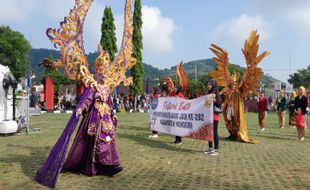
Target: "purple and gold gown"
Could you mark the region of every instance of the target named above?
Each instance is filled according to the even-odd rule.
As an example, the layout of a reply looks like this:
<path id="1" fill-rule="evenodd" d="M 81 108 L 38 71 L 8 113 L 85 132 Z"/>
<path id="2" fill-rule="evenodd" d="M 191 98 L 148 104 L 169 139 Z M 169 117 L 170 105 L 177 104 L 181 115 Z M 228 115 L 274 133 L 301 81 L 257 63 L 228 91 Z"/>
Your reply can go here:
<path id="1" fill-rule="evenodd" d="M 110 102 L 102 102 L 98 94 L 91 89 L 93 88 L 86 88 L 81 98 L 66 127 L 51 151 L 49 156 L 41 168 L 38 170 L 35 178 L 40 184 L 51 187 L 55 187 L 59 173 L 62 171 L 73 171 L 92 176 L 99 174 L 113 175 L 121 171 L 119 155 L 115 139 L 115 128 L 117 124 L 116 118 L 112 116 L 110 110 L 107 112 L 103 112 L 103 109 L 110 109 Z M 77 125 L 80 116 L 76 116 L 76 110 L 81 108 L 85 113 L 81 122 L 70 150 L 66 159 L 65 159 L 70 139 Z"/>

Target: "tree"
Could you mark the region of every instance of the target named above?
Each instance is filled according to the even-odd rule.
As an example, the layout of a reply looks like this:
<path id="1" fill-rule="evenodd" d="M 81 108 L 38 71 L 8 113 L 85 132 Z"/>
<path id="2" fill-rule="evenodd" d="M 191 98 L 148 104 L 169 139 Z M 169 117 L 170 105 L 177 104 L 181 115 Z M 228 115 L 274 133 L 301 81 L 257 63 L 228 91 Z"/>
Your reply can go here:
<path id="1" fill-rule="evenodd" d="M 229 64 L 229 69 L 230 73 L 239 73 L 240 75 L 240 77 L 239 79 L 240 81 L 245 71 L 245 68 L 239 66 L 234 64 Z"/>
<path id="2" fill-rule="evenodd" d="M 300 86 L 303 86 L 307 88 L 310 87 L 310 64 L 306 69 L 302 69 L 297 71 L 296 73 L 289 75 L 290 77 L 288 80 L 288 82 L 294 86 L 296 88 Z"/>
<path id="3" fill-rule="evenodd" d="M 191 80 L 190 82 L 189 80 L 188 89 L 190 96 L 190 98 L 195 98 L 199 96 L 204 94 L 206 90 L 205 86 L 201 81 Z"/>
<path id="4" fill-rule="evenodd" d="M 49 67 L 45 67 L 45 72 L 43 81 L 44 79 L 45 81 L 45 77 L 51 77 L 53 79 L 54 83 L 54 86 L 55 92 L 53 93 L 58 94 L 59 92 L 60 86 L 63 85 L 74 84 L 77 82 L 74 80 L 72 80 L 68 78 L 65 74 L 57 69 L 54 69 Z M 55 61 L 52 55 L 50 54 L 47 59 L 51 61 L 51 62 Z"/>
<path id="5" fill-rule="evenodd" d="M 111 61 L 114 60 L 115 56 L 115 54 L 117 51 L 117 46 L 116 42 L 117 38 L 116 37 L 114 19 L 111 7 L 105 7 L 104 12 L 103 19 L 102 17 L 101 32 L 101 36 L 100 45 L 102 46 L 103 50 L 107 51 L 109 54 Z"/>
<path id="6" fill-rule="evenodd" d="M 24 76 L 26 76 L 27 71 L 28 53 L 31 49 L 31 45 L 30 44 L 25 38 L 23 34 L 19 32 L 11 30 L 9 26 L 0 26 L 0 64 L 4 65 L 9 67 L 11 71 L 14 75 L 16 79 L 18 79 Z"/>
<path id="7" fill-rule="evenodd" d="M 143 79 L 144 69 L 142 63 L 142 51 L 143 47 L 142 38 L 143 40 L 142 33 L 142 23 L 143 25 L 142 16 L 142 7 L 141 0 L 136 0 L 134 5 L 133 24 L 133 56 L 136 60 L 137 62 L 131 69 L 130 75 L 133 77 L 133 85 L 130 86 L 130 92 L 135 94 L 144 92 L 143 91 L 143 87 L 142 82 L 143 84 Z"/>

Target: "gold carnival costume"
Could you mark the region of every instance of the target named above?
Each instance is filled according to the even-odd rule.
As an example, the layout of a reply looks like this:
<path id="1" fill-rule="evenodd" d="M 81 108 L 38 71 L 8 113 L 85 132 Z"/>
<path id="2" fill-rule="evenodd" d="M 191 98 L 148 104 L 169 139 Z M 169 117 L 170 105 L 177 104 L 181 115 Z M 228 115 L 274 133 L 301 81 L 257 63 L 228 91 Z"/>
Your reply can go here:
<path id="1" fill-rule="evenodd" d="M 213 58 L 217 64 L 217 68 L 214 72 L 210 72 L 210 76 L 216 81 L 219 86 L 224 87 L 220 93 L 225 95 L 226 99 L 224 105 L 223 113 L 226 126 L 230 134 L 230 139 L 237 139 L 243 141 L 247 143 L 257 143 L 257 141 L 250 138 L 248 134 L 245 112 L 244 105 L 244 98 L 247 97 L 250 91 L 256 92 L 260 84 L 260 80 L 262 77 L 263 73 L 261 69 L 256 66 L 267 56 L 271 54 L 267 50 L 258 56 L 259 44 L 258 45 L 259 36 L 256 31 L 252 31 L 249 36 L 245 41 L 244 48 L 242 49 L 246 62 L 246 69 L 244 73 L 240 82 L 239 81 L 240 73 L 235 73 L 231 74 L 229 71 L 229 63 L 228 54 L 225 50 L 214 44 L 211 44 L 210 50 L 217 56 Z"/>

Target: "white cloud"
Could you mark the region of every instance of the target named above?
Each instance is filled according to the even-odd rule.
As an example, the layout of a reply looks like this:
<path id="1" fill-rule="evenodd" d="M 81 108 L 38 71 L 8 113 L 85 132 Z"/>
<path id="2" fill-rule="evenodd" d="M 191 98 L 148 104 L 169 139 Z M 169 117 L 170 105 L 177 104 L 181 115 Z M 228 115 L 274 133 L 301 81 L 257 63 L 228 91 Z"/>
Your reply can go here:
<path id="1" fill-rule="evenodd" d="M 249 35 L 252 30 L 258 30 L 258 32 L 262 41 L 269 39 L 270 37 L 273 33 L 272 26 L 268 22 L 264 21 L 262 17 L 258 15 L 252 17 L 245 14 L 242 14 L 239 18 L 235 19 L 219 24 L 214 31 L 213 31 L 207 36 L 213 41 L 222 40 L 228 40 L 234 42 L 238 42 L 242 41 L 243 42 L 248 35 Z"/>
<path id="2" fill-rule="evenodd" d="M 74 1 L 55 0 L 51 1 L 43 0 L 1 0 L 0 13 L 0 22 L 3 24 L 7 24 L 11 25 L 16 24 L 29 24 L 36 23 L 40 17 L 45 17 L 48 22 L 55 21 L 55 23 L 46 27 L 59 28 L 59 21 L 63 21 L 63 18 L 68 15 L 69 10 L 73 8 L 74 4 Z M 159 8 L 143 5 L 142 10 L 143 28 L 142 28 L 144 48 L 147 51 L 168 52 L 174 49 L 172 37 L 177 28 L 174 21 L 171 19 L 163 16 Z M 84 36 L 85 46 L 87 51 L 93 51 L 97 49 L 96 45 L 99 43 L 101 32 L 100 34 L 101 21 L 104 8 L 108 3 L 113 3 L 109 0 L 104 0 L 104 2 L 98 2 L 94 1 L 89 11 L 85 22 L 84 31 Z M 123 12 L 114 15 L 116 28 L 117 38 L 118 39 L 117 43 L 119 48 L 122 39 L 123 27 Z"/>
<path id="3" fill-rule="evenodd" d="M 250 6 L 255 10 L 261 14 L 263 14 L 273 19 L 275 19 L 282 20 L 285 24 L 288 27 L 292 28 L 299 33 L 307 35 L 310 31 L 310 1 L 308 0 L 300 0 L 296 1 L 288 0 L 275 1 L 265 0 L 254 0 L 250 1 Z"/>
<path id="4" fill-rule="evenodd" d="M 143 36 L 143 40 L 144 50 L 155 51 L 162 52 L 171 51 L 174 49 L 172 37 L 177 27 L 173 20 L 162 15 L 160 9 L 156 7 L 153 7 L 144 5 L 142 8 L 142 12 L 143 26 L 142 30 Z"/>
<path id="5" fill-rule="evenodd" d="M 0 20 L 2 20 L 8 22 L 15 22 L 19 23 L 27 21 L 32 18 L 33 15 L 37 15 L 39 13 L 45 15 L 50 18 L 55 19 L 59 19 L 60 16 L 63 15 L 67 14 L 68 10 L 68 9 L 73 8 L 74 2 L 72 1 L 55 0 L 51 1 L 33 0 L 11 0 L 9 1 L 1 2 L 0 13 Z"/>
<path id="6" fill-rule="evenodd" d="M 143 5 L 142 10 L 142 17 L 143 23 L 142 27 L 143 43 L 143 48 L 145 51 L 149 51 L 164 52 L 171 51 L 174 49 L 172 37 L 173 33 L 177 28 L 177 27 L 172 19 L 165 17 L 161 16 L 161 11 L 156 7 L 152 7 Z M 122 40 L 123 30 L 123 24 L 124 20 L 123 15 L 115 15 L 115 22 L 117 38 L 117 44 L 119 48 Z"/>
<path id="7" fill-rule="evenodd" d="M 74 1 L 53 0 L 51 1 L 43 1 L 45 2 L 38 1 L 36 5 L 33 6 L 37 6 L 36 10 L 38 10 L 42 13 L 47 15 L 50 18 L 54 20 L 64 21 L 63 20 L 63 18 L 68 15 L 70 8 L 71 10 L 74 6 Z M 45 5 L 42 5 L 43 4 Z"/>
<path id="8" fill-rule="evenodd" d="M 1 2 L 0 11 L 0 21 L 7 23 L 12 22 L 22 22 L 27 19 L 29 15 L 28 15 L 31 11 L 32 10 L 32 6 L 31 5 L 35 4 L 34 1 L 35 0 L 29 0 L 29 3 L 27 0 L 27 2 L 19 0 L 11 0 L 9 1 Z"/>
<path id="9" fill-rule="evenodd" d="M 288 19 L 295 29 L 300 32 L 308 35 L 308 34 L 310 31 L 310 6 L 306 7 L 299 7 L 294 9 L 287 12 L 287 17 Z"/>

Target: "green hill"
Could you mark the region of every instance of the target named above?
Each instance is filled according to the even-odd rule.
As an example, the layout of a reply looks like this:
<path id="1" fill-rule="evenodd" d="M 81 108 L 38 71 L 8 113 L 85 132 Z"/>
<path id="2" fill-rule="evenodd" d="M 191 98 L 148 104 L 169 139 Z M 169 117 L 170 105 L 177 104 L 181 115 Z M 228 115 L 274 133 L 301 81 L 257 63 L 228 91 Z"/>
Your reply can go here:
<path id="1" fill-rule="evenodd" d="M 198 60 L 194 60 L 183 64 L 183 66 L 189 76 L 190 80 L 196 79 L 196 75 L 198 80 L 206 81 L 208 78 L 208 72 L 214 70 L 216 66 L 216 64 L 213 59 L 202 59 Z M 55 58 L 59 58 L 59 52 L 55 50 L 47 49 L 32 49 L 29 55 L 29 62 L 36 75 L 35 82 L 38 83 L 41 81 L 44 73 L 44 68 L 37 66 L 41 61 L 51 55 Z M 143 63 L 145 75 L 144 73 L 144 82 L 148 79 L 150 80 L 150 85 L 157 85 L 158 80 L 162 79 L 167 76 L 169 76 L 175 79 L 176 66 L 174 66 L 169 69 L 159 69 L 150 65 Z M 98 55 L 98 53 L 89 53 L 88 56 L 88 60 L 90 64 L 91 71 L 94 71 L 92 64 Z M 264 84 L 270 84 L 278 80 L 272 77 L 264 74 L 263 81 Z M 232 64 L 233 70 L 241 71 L 245 68 L 243 68 L 238 65 Z"/>

